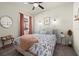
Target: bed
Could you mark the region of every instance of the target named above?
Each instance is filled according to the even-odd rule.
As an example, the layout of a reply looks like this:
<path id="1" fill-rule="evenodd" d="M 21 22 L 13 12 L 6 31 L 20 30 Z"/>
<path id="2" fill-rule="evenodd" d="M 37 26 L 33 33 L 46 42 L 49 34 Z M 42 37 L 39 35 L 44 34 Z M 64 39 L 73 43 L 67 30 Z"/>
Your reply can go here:
<path id="1" fill-rule="evenodd" d="M 32 55 L 37 56 L 53 56 L 54 51 L 56 43 L 56 39 L 57 40 L 55 35 L 53 34 L 49 35 L 51 34 L 32 34 L 32 36 L 36 36 L 34 37 L 38 38 L 38 42 L 33 44 L 29 49 L 28 51 L 22 51 L 22 49 L 18 47 L 16 43 L 20 44 L 20 40 L 19 42 L 20 38 L 21 37 L 19 37 L 14 40 L 15 46 L 15 47 L 17 50 L 18 51 L 22 54 L 25 55 L 29 55 L 34 56 Z"/>

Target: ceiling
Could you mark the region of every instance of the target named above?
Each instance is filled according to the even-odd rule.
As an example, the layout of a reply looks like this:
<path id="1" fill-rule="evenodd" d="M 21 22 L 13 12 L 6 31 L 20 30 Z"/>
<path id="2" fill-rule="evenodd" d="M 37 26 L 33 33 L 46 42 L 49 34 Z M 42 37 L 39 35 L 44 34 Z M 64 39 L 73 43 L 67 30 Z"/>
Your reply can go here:
<path id="1" fill-rule="evenodd" d="M 41 9 L 37 7 L 37 8 L 34 9 L 36 10 L 32 10 L 33 5 L 31 4 L 24 4 L 24 2 L 0 2 L 0 6 L 6 6 L 13 7 L 17 7 L 17 8 L 25 10 L 25 12 L 27 12 L 33 15 L 40 13 L 47 10 L 53 9 L 59 6 L 64 5 L 72 3 L 70 2 L 44 2 L 39 5 L 42 5 L 44 8 L 44 10 Z"/>

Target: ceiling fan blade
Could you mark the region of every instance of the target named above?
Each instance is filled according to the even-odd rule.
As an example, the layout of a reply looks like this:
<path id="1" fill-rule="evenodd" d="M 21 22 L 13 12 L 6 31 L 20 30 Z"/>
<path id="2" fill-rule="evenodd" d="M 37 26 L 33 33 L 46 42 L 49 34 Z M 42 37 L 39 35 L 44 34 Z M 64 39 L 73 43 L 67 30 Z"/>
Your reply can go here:
<path id="1" fill-rule="evenodd" d="M 34 4 L 34 2 L 27 2 L 30 4 Z"/>
<path id="2" fill-rule="evenodd" d="M 45 8 L 40 5 L 37 5 L 42 9 L 43 9 Z"/>
<path id="3" fill-rule="evenodd" d="M 34 7 L 31 9 L 34 10 L 36 8 Z"/>
<path id="4" fill-rule="evenodd" d="M 42 2 L 37 2 L 40 3 L 44 3 Z"/>

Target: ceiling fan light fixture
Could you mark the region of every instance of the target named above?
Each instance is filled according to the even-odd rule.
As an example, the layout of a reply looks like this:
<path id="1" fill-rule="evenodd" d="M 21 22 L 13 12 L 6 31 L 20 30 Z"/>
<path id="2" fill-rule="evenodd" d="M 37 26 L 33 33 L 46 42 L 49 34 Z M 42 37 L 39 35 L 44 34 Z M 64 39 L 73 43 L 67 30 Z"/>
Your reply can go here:
<path id="1" fill-rule="evenodd" d="M 36 3 L 33 4 L 34 7 L 38 7 L 38 4 Z"/>

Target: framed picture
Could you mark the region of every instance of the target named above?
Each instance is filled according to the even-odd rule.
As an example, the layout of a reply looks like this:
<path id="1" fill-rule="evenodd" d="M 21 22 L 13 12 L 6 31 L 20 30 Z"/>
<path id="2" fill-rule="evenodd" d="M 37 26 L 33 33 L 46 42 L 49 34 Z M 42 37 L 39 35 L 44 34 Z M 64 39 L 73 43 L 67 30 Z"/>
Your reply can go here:
<path id="1" fill-rule="evenodd" d="M 50 23 L 50 17 L 45 17 L 44 19 L 44 23 L 45 25 L 49 25 Z"/>

